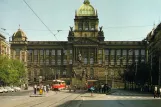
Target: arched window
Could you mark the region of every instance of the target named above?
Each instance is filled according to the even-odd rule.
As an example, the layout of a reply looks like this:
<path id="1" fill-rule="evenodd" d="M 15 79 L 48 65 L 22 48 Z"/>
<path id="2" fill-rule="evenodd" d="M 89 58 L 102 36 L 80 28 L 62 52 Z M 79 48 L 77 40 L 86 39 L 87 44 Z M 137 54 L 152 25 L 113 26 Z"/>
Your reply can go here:
<path id="1" fill-rule="evenodd" d="M 82 30 L 83 27 L 81 22 L 80 24 L 79 22 L 78 26 L 78 30 Z"/>
<path id="2" fill-rule="evenodd" d="M 91 25 L 91 30 L 95 30 L 95 24 L 93 22 Z"/>
<path id="3" fill-rule="evenodd" d="M 89 25 L 87 21 L 85 24 L 85 30 L 89 30 Z"/>
<path id="4" fill-rule="evenodd" d="M 87 64 L 87 58 L 84 58 L 84 64 Z"/>
<path id="5" fill-rule="evenodd" d="M 90 58 L 90 64 L 94 64 L 94 59 L 92 58 Z"/>

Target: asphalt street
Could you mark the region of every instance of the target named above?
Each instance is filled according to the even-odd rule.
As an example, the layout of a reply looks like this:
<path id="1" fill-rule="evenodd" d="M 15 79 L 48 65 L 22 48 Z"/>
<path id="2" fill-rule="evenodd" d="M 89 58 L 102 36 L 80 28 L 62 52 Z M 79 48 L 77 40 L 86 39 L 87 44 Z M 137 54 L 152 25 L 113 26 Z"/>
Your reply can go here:
<path id="1" fill-rule="evenodd" d="M 3 93 L 6 95 L 1 95 L 0 98 L 0 107 L 161 107 L 161 100 L 160 98 L 156 98 L 154 99 L 152 94 L 139 93 L 130 91 L 118 90 L 113 91 L 113 93 L 109 94 L 110 95 L 96 93 L 95 94 L 94 92 L 92 97 L 91 94 L 83 91 L 77 90 L 77 92 L 70 92 L 67 90 L 66 90 L 59 92 L 50 91 L 49 93 L 44 93 L 44 95 L 40 97 L 30 97 L 30 95 L 33 95 L 33 91 L 29 90 L 30 91 L 24 91 L 13 93 Z"/>

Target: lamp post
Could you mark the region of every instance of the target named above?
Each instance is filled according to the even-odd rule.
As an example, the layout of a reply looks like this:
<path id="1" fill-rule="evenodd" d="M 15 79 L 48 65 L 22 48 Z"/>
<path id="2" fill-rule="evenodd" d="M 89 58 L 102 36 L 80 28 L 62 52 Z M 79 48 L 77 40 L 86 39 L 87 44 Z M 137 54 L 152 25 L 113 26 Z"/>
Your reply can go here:
<path id="1" fill-rule="evenodd" d="M 159 73 L 158 77 L 159 75 L 158 82 L 159 87 L 161 84 L 160 85 L 161 80 L 160 82 L 161 76 L 160 77 L 161 72 L 160 74 L 161 67 L 160 66 L 161 62 L 161 58 L 159 54 Z"/>
<path id="2" fill-rule="evenodd" d="M 107 85 L 107 79 L 108 71 L 107 73 L 107 68 L 106 66 L 105 70 L 106 82 Z"/>
<path id="3" fill-rule="evenodd" d="M 138 59 L 135 60 L 136 65 L 135 74 L 135 90 L 136 88 L 136 79 L 137 69 L 138 63 Z M 132 89 L 133 87 L 133 85 L 134 81 L 132 84 Z"/>
<path id="4" fill-rule="evenodd" d="M 112 80 L 112 88 L 114 88 L 114 72 L 111 72 Z"/>

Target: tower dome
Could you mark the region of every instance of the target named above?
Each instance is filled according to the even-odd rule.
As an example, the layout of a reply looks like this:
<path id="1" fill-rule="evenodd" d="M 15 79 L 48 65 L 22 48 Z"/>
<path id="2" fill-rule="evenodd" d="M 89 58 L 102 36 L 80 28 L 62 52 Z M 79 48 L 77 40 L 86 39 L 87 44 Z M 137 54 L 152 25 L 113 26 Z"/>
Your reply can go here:
<path id="1" fill-rule="evenodd" d="M 20 29 L 18 29 L 18 31 L 14 33 L 12 37 L 14 41 L 26 41 L 27 39 L 27 37 L 25 33 L 23 33 L 25 32 Z"/>
<path id="2" fill-rule="evenodd" d="M 79 8 L 77 12 L 77 16 L 96 16 L 96 13 L 94 7 L 91 5 L 90 4 L 89 0 L 84 0 L 84 1 L 83 5 Z"/>

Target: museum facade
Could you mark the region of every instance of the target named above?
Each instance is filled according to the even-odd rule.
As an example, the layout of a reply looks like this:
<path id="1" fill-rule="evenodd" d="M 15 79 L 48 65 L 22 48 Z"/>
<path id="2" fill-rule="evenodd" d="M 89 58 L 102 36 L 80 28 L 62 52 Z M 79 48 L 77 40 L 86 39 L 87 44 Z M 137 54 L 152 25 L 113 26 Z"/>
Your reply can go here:
<path id="1" fill-rule="evenodd" d="M 127 66 L 133 63 L 146 62 L 147 60 L 147 47 L 145 42 L 141 41 L 105 41 L 105 35 L 103 31 L 103 27 L 99 27 L 99 20 L 97 12 L 94 8 L 90 3 L 89 0 L 84 0 L 84 2 L 80 8 L 75 12 L 74 27 L 70 27 L 69 33 L 66 41 L 28 41 L 27 35 L 23 31 L 22 29 L 18 29 L 18 31 L 14 33 L 10 41 L 11 47 L 11 56 L 24 62 L 27 68 L 29 80 L 29 82 L 38 81 L 40 76 L 42 76 L 43 80 L 49 80 L 56 79 L 60 78 L 66 80 L 72 77 L 75 77 L 81 79 L 84 75 L 87 80 L 96 80 L 104 82 L 107 81 L 108 83 L 115 82 L 116 86 L 118 82 L 120 82 L 123 80 L 120 75 L 123 73 Z"/>

